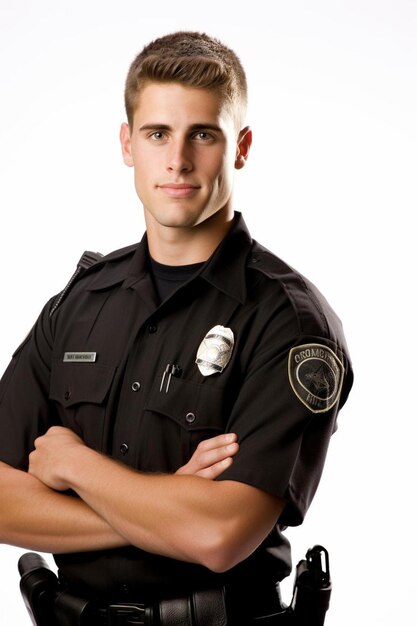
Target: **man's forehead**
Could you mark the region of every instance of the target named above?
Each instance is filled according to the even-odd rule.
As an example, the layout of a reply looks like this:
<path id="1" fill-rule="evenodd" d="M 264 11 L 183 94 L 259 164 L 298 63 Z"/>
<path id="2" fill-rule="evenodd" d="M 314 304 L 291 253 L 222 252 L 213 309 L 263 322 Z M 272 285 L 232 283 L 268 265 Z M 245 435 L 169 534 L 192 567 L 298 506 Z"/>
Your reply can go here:
<path id="1" fill-rule="evenodd" d="M 150 116 L 156 120 L 161 115 L 166 118 L 157 120 L 161 123 L 169 124 L 175 120 L 188 121 L 190 125 L 211 125 L 223 126 L 231 116 L 222 96 L 218 91 L 202 88 L 190 87 L 177 82 L 147 82 L 142 88 L 137 98 L 134 117 L 140 124 L 149 122 L 146 118 Z"/>

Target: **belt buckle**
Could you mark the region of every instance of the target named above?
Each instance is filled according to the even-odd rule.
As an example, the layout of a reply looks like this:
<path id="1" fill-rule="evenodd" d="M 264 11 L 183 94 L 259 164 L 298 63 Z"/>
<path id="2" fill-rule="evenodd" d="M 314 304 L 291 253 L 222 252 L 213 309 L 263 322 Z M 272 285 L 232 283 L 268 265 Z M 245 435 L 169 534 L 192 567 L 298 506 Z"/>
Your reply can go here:
<path id="1" fill-rule="evenodd" d="M 126 603 L 128 604 L 118 604 L 110 605 L 107 610 L 108 614 L 108 620 L 109 626 L 145 626 L 145 605 L 132 604 Z"/>

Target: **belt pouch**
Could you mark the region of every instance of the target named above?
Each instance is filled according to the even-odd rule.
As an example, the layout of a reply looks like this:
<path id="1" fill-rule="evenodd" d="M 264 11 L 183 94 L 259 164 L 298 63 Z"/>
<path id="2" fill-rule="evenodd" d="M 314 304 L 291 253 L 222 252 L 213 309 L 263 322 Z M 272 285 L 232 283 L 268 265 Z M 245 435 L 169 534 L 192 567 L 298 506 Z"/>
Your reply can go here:
<path id="1" fill-rule="evenodd" d="M 89 622 L 88 618 L 91 617 L 90 602 L 83 598 L 76 596 L 65 591 L 61 591 L 56 597 L 54 604 L 54 614 L 56 617 L 59 626 L 88 626 Z"/>
<path id="2" fill-rule="evenodd" d="M 195 622 L 195 626 L 226 626 L 227 622 L 224 591 L 223 587 L 194 592 L 192 596 L 192 602 Z"/>
<path id="3" fill-rule="evenodd" d="M 193 626 L 190 602 L 188 597 L 180 597 L 159 601 L 159 618 L 161 626 Z"/>

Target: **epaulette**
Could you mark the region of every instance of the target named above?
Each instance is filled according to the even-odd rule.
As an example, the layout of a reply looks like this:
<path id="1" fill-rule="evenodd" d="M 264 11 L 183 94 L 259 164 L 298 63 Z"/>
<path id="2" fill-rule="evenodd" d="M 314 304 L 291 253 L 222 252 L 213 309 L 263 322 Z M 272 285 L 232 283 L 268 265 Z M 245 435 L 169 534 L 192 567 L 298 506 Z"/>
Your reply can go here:
<path id="1" fill-rule="evenodd" d="M 85 251 L 78 262 L 76 269 L 74 273 L 65 287 L 59 294 L 52 305 L 49 314 L 51 318 L 62 303 L 73 285 L 80 276 L 88 269 L 97 263 L 103 256 L 102 254 L 97 252 Z"/>

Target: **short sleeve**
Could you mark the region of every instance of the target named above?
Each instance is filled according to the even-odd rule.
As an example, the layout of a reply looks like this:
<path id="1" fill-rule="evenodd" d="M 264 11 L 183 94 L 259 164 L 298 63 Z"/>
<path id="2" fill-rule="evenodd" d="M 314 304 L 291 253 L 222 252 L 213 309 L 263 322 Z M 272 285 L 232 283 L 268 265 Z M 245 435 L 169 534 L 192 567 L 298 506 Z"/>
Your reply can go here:
<path id="1" fill-rule="evenodd" d="M 334 342 L 319 336 L 301 336 L 290 345 L 283 346 L 283 342 L 271 329 L 253 357 L 253 364 L 242 386 L 230 417 L 227 429 L 238 434 L 240 449 L 231 466 L 220 476 L 218 480 L 234 480 L 251 485 L 284 499 L 287 503 L 279 521 L 283 525 L 297 525 L 301 523 L 316 491 L 322 472 L 330 438 L 335 429 L 338 410 L 346 398 L 352 383 L 352 376 L 348 358 Z"/>
<path id="2" fill-rule="evenodd" d="M 49 394 L 50 365 L 52 348 L 51 325 L 49 317 L 50 302 L 44 308 L 40 316 L 28 336 L 15 352 L 9 365 L 0 381 L 0 460 L 14 467 L 26 470 L 28 465 L 28 455 L 33 449 L 34 440 L 48 429 L 51 421 L 48 398 Z"/>

